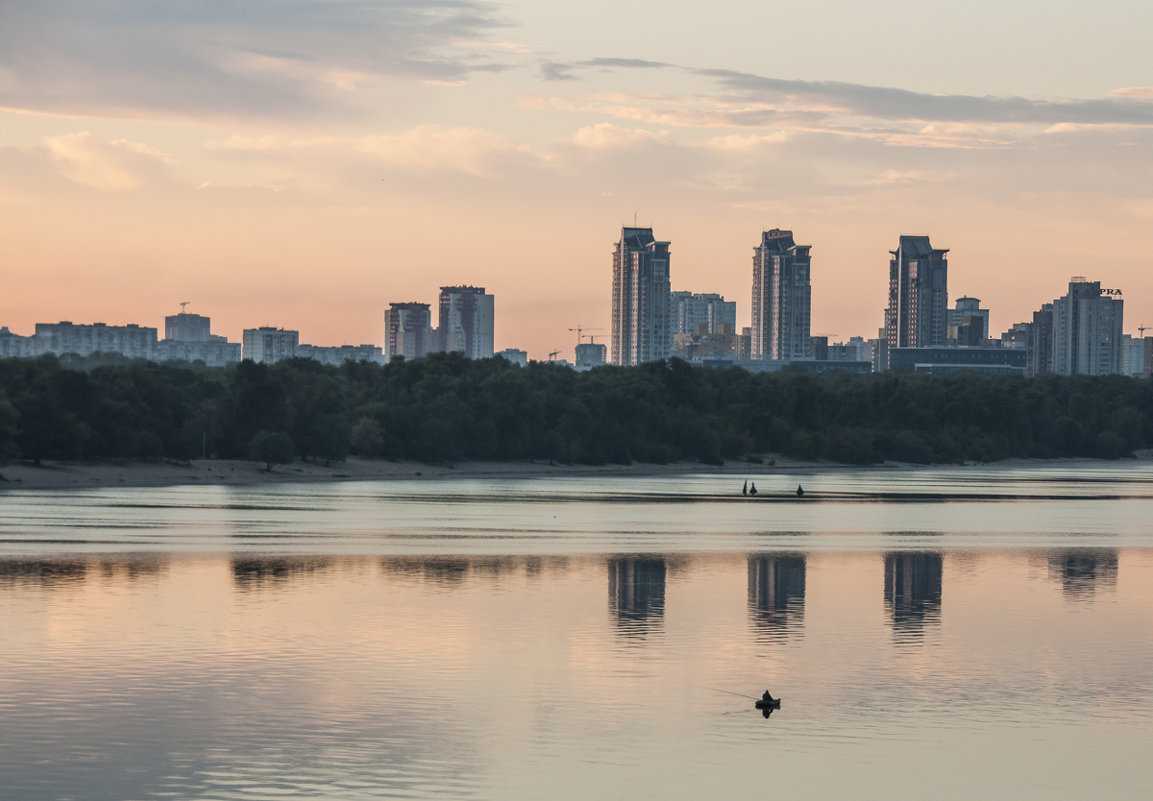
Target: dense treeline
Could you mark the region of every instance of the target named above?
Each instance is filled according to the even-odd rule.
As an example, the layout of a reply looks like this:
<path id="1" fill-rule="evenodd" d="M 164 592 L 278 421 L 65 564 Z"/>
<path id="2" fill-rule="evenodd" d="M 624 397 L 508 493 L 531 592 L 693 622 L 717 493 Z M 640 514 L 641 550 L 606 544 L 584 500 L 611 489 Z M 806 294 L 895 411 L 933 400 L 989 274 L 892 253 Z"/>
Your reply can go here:
<path id="1" fill-rule="evenodd" d="M 738 369 L 701 369 L 676 360 L 629 368 L 603 367 L 584 373 L 541 362 L 521 368 L 499 359 L 473 361 L 446 354 L 384 366 L 349 362 L 337 369 L 306 360 L 215 368 L 95 359 L 63 363 L 54 357 L 0 361 L 0 459 L 194 458 L 204 454 L 221 458 L 251 458 L 271 464 L 292 459 L 339 460 L 348 455 L 426 461 L 549 459 L 566 463 L 666 462 L 685 458 L 707 463 L 765 453 L 856 463 L 896 460 L 913 462 L 988 461 L 1011 457 L 1119 456 L 1153 445 L 1153 383 L 1124 377 L 997 377 L 963 374 L 945 378 L 913 374 L 848 375 L 793 372 L 754 374 Z"/>

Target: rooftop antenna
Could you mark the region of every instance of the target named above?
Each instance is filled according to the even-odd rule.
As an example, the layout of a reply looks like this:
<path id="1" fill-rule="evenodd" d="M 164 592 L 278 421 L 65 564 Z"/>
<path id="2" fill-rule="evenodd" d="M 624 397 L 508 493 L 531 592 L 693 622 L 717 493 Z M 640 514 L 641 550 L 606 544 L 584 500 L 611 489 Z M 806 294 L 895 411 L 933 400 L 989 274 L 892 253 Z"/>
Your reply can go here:
<path id="1" fill-rule="evenodd" d="M 634 210 L 634 228 L 637 227 L 637 216 L 638 212 Z"/>
<path id="2" fill-rule="evenodd" d="M 185 313 L 185 307 L 191 303 L 186 301 L 184 302 L 180 302 L 179 304 L 181 308 L 181 314 Z"/>

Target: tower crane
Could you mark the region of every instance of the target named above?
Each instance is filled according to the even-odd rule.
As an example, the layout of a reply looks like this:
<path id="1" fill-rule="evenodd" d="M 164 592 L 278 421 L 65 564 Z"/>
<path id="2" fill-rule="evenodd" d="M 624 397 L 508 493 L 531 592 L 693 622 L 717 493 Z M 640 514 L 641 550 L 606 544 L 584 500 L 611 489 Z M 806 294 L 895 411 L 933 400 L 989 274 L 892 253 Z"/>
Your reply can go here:
<path id="1" fill-rule="evenodd" d="M 578 325 L 577 327 L 567 329 L 571 332 L 577 332 L 577 345 L 581 344 L 582 336 L 582 332 L 589 331 L 600 331 L 604 328 L 585 328 Z M 591 341 L 591 335 L 590 338 Z"/>

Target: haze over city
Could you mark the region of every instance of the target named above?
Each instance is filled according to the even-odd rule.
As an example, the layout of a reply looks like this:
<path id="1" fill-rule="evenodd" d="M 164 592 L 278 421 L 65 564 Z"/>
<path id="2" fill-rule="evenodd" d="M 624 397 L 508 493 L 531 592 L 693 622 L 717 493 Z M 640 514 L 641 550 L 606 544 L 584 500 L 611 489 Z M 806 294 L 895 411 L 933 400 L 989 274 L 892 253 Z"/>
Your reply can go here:
<path id="1" fill-rule="evenodd" d="M 1002 331 L 1063 291 L 1071 275 L 1084 275 L 1125 290 L 1127 332 L 1153 319 L 1153 183 L 1153 98 L 1146 41 L 1153 9 L 1107 0 L 1089 15 L 1073 4 L 1007 6 L 982 0 L 960 7 L 777 4 L 759 9 L 724 0 L 709 9 L 643 2 L 623 6 L 592 0 L 573 12 L 545 3 L 252 1 L 234 4 L 0 2 L 0 256 L 6 274 L 0 322 L 24 334 L 46 320 L 156 323 L 188 299 L 232 340 L 253 325 L 283 325 L 322 345 L 381 343 L 388 302 L 432 300 L 438 285 L 483 284 L 499 301 L 495 348 L 522 347 L 536 359 L 574 342 L 569 327 L 609 329 L 612 242 L 635 220 L 671 242 L 672 289 L 720 293 L 737 304 L 738 325 L 748 324 L 752 250 L 764 229 L 787 228 L 812 249 L 812 331 L 872 337 L 884 320 L 889 256 L 901 233 L 927 234 L 950 254 L 949 297 L 977 296 L 991 312 L 990 330 Z"/>

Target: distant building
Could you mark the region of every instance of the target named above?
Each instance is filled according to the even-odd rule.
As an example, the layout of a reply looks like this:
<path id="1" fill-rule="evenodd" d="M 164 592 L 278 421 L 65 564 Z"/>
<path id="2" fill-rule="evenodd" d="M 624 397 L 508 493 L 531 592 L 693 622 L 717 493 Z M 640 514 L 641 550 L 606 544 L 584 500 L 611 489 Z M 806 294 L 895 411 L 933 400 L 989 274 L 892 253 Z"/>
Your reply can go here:
<path id="1" fill-rule="evenodd" d="M 1027 362 L 1027 353 L 1023 350 L 986 347 L 941 347 L 937 348 L 897 348 L 889 350 L 889 369 L 914 371 L 940 375 L 958 372 L 974 372 L 990 374 L 1002 374 L 1025 375 Z"/>
<path id="2" fill-rule="evenodd" d="M 846 343 L 834 343 L 827 346 L 827 360 L 832 361 L 870 361 L 868 342 L 859 336 L 854 336 Z"/>
<path id="3" fill-rule="evenodd" d="M 947 342 L 950 346 L 963 347 L 978 347 L 986 344 L 989 337 L 989 310 L 980 308 L 980 299 L 968 297 L 957 298 L 954 308 L 948 314 Z"/>
<path id="4" fill-rule="evenodd" d="M 579 370 L 589 369 L 606 364 L 607 358 L 607 348 L 604 344 L 591 342 L 578 344 L 575 348 L 575 367 Z"/>
<path id="5" fill-rule="evenodd" d="M 299 344 L 299 331 L 268 327 L 261 327 L 254 329 L 245 329 L 242 334 L 243 358 L 254 362 L 269 364 L 296 357 Z"/>
<path id="6" fill-rule="evenodd" d="M 1045 303 L 1038 311 L 1034 312 L 1030 331 L 1029 348 L 1029 359 L 1027 367 L 1027 375 L 1032 376 L 1053 372 L 1053 343 L 1054 307 L 1053 303 Z"/>
<path id="7" fill-rule="evenodd" d="M 380 364 L 384 362 L 383 352 L 381 348 L 370 344 L 364 344 L 357 346 L 320 346 L 305 344 L 299 344 L 296 349 L 295 356 L 334 366 L 340 366 L 346 361 L 375 363 Z"/>
<path id="8" fill-rule="evenodd" d="M 211 334 L 211 318 L 196 314 L 183 313 L 165 317 L 165 338 L 158 343 L 155 357 L 159 361 L 201 362 L 210 367 L 220 367 L 239 362 L 243 353 L 241 343 L 230 343 L 225 337 Z"/>
<path id="9" fill-rule="evenodd" d="M 947 249 L 936 249 L 931 246 L 928 236 L 913 236 L 901 235 L 897 250 L 891 251 L 888 307 L 885 313 L 885 337 L 890 349 L 901 348 L 942 347 L 947 343 Z"/>
<path id="10" fill-rule="evenodd" d="M 438 335 L 440 350 L 447 352 L 459 352 L 472 359 L 491 358 L 494 354 L 494 296 L 486 294 L 484 287 L 462 286 L 442 286 L 439 298 Z"/>
<path id="11" fill-rule="evenodd" d="M 0 358 L 27 358 L 40 355 L 35 348 L 36 343 L 34 337 L 29 337 L 16 334 L 11 331 L 5 326 L 0 329 Z"/>
<path id="12" fill-rule="evenodd" d="M 208 342 L 212 336 L 210 330 L 211 322 L 209 317 L 197 314 L 182 313 L 165 317 L 165 339 L 182 342 Z"/>
<path id="13" fill-rule="evenodd" d="M 752 322 L 751 359 L 796 360 L 810 358 L 811 246 L 796 246 L 791 230 L 772 229 L 763 232 L 760 244 L 754 248 L 752 287 Z"/>
<path id="14" fill-rule="evenodd" d="M 1153 337 L 1144 337 L 1145 348 L 1144 349 L 1144 366 L 1142 375 L 1146 378 L 1153 378 Z"/>
<path id="15" fill-rule="evenodd" d="M 698 326 L 695 334 L 675 334 L 672 355 L 695 364 L 700 364 L 710 360 L 722 360 L 735 361 L 748 357 L 742 355 L 742 336 L 733 333 L 732 327 L 726 324 L 720 326 L 718 332 L 709 333 L 704 325 Z"/>
<path id="16" fill-rule="evenodd" d="M 1053 346 L 1052 372 L 1064 375 L 1093 375 L 1116 374 L 1123 372 L 1122 352 L 1121 348 L 1123 305 L 1119 290 L 1102 290 L 1099 280 L 1091 282 L 1078 276 L 1071 279 L 1067 294 L 1053 302 Z"/>
<path id="17" fill-rule="evenodd" d="M 513 348 L 507 348 L 494 354 L 521 367 L 527 366 L 528 362 L 528 356 L 527 352 L 521 349 Z"/>
<path id="18" fill-rule="evenodd" d="M 401 356 L 409 360 L 420 358 L 435 350 L 436 346 L 431 321 L 430 305 L 416 302 L 390 303 L 390 307 L 384 314 L 386 343 L 384 351 L 388 359 Z"/>
<path id="19" fill-rule="evenodd" d="M 730 333 L 736 329 L 736 303 L 725 300 L 723 296 L 713 293 L 707 294 L 678 291 L 670 293 L 670 334 L 695 334 L 702 326 L 705 333 L 718 333 L 720 326 L 728 326 Z"/>
<path id="20" fill-rule="evenodd" d="M 101 323 L 89 324 L 77 324 L 67 321 L 54 324 L 39 323 L 35 325 L 36 354 L 52 354 L 59 355 L 72 354 L 86 356 L 97 353 L 114 353 L 130 358 L 155 359 L 157 342 L 157 329 L 133 324 L 118 326 Z"/>
<path id="21" fill-rule="evenodd" d="M 1146 342 L 1143 338 L 1133 337 L 1127 334 L 1122 334 L 1122 374 L 1134 377 L 1138 377 L 1144 375 Z"/>
<path id="22" fill-rule="evenodd" d="M 165 338 L 156 345 L 156 360 L 162 362 L 167 361 L 200 362 L 209 367 L 221 367 L 240 362 L 242 355 L 242 344 L 229 342 L 223 337 L 213 336 L 208 341 L 190 342 Z"/>
<path id="23" fill-rule="evenodd" d="M 1001 336 L 1000 343 L 1002 348 L 1024 350 L 1028 351 L 1030 347 L 1030 343 L 1032 335 L 1032 322 L 1021 322 L 1013 325 L 1005 332 Z"/>
<path id="24" fill-rule="evenodd" d="M 612 363 L 620 365 L 633 365 L 668 358 L 671 347 L 669 318 L 670 306 L 670 243 L 655 240 L 651 228 L 635 228 L 623 227 L 619 241 L 614 246 L 613 261 L 612 308 Z"/>

